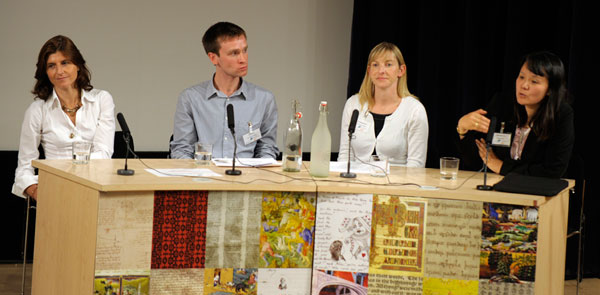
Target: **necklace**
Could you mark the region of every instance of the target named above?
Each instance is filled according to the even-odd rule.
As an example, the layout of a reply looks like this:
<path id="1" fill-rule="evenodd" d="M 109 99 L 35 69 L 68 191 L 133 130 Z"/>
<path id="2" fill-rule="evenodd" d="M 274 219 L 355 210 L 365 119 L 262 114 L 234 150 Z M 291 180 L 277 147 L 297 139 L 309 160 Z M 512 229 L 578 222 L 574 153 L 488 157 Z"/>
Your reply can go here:
<path id="1" fill-rule="evenodd" d="M 73 114 L 77 112 L 81 107 L 81 105 L 80 103 L 76 103 L 78 104 L 73 108 L 67 108 L 65 105 L 61 106 L 62 110 L 69 114 Z"/>

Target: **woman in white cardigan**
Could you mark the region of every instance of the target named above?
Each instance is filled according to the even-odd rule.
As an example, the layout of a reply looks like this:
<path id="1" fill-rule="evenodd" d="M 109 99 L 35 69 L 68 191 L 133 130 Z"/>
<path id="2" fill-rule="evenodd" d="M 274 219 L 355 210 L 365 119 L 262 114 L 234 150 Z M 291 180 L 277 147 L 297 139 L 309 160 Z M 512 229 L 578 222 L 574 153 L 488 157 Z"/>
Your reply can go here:
<path id="1" fill-rule="evenodd" d="M 363 161 L 369 161 L 370 156 L 374 154 L 387 157 L 392 165 L 415 167 L 424 167 L 427 153 L 428 127 L 428 121 L 425 109 L 418 99 L 409 92 L 407 84 L 406 66 L 401 52 L 394 44 L 383 42 L 373 48 L 369 56 L 366 73 L 359 92 L 348 99 L 343 112 L 338 161 L 347 161 L 349 149 L 347 132 L 352 113 L 355 109 L 359 111 L 359 115 L 352 143 L 352 149 L 355 156 Z"/>

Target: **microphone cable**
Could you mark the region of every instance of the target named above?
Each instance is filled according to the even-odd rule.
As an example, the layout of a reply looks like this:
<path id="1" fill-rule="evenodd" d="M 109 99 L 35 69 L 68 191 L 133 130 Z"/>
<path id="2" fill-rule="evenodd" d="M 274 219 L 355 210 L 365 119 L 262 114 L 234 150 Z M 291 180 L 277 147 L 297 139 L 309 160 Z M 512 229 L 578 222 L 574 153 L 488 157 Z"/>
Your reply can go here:
<path id="1" fill-rule="evenodd" d="M 421 184 L 406 182 L 408 183 L 393 182 L 390 180 L 389 175 L 386 170 L 380 167 L 361 160 L 360 158 L 355 157 L 360 163 L 375 167 L 383 172 L 387 181 L 387 183 L 382 184 L 364 180 L 354 179 L 329 179 L 327 178 L 321 179 L 310 176 L 310 178 L 302 177 L 297 177 L 269 169 L 265 169 L 263 165 L 252 165 L 243 163 L 236 155 L 236 160 L 241 164 L 245 166 L 288 178 L 288 180 L 282 181 L 276 181 L 271 179 L 259 178 L 247 181 L 221 179 L 220 177 L 202 176 L 194 176 L 163 172 L 147 164 L 127 145 L 127 148 L 134 157 L 136 159 L 140 161 L 146 168 L 166 176 L 193 178 L 201 178 L 224 182 L 242 184 L 250 184 L 259 181 L 264 181 L 276 184 L 285 184 L 293 181 L 312 182 L 316 185 L 316 181 L 331 183 L 349 183 L 363 185 L 378 185 L 395 187 L 396 186 L 415 186 L 424 190 L 424 186 L 420 185 Z M 483 166 L 480 170 L 475 172 L 464 180 L 461 184 L 456 187 L 435 186 L 434 188 L 449 190 L 457 190 L 463 187 L 465 183 L 479 173 L 483 171 Z M 354 152 L 354 148 L 350 147 L 352 152 Z"/>

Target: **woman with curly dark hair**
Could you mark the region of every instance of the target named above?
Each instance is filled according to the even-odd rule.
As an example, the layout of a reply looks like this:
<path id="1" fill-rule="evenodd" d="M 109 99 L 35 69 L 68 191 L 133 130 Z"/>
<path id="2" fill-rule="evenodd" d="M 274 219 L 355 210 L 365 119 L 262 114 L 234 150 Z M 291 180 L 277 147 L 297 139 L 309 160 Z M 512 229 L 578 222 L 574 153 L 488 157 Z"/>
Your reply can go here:
<path id="1" fill-rule="evenodd" d="M 27 195 L 37 200 L 37 178 L 31 165 L 31 161 L 39 158 L 38 147 L 41 143 L 47 159 L 67 159 L 72 158 L 72 143 L 76 141 L 85 141 L 92 142 L 91 158 L 111 158 L 113 151 L 114 133 L 115 129 L 114 114 L 114 105 L 112 97 L 108 92 L 102 90 L 94 89 L 90 83 L 90 73 L 80 52 L 71 39 L 60 35 L 52 38 L 45 43 L 39 53 L 35 77 L 37 81 L 32 92 L 35 96 L 34 101 L 25 112 L 21 131 L 18 160 L 18 166 L 15 173 L 15 182 L 12 190 L 13 194 L 23 197 Z"/>

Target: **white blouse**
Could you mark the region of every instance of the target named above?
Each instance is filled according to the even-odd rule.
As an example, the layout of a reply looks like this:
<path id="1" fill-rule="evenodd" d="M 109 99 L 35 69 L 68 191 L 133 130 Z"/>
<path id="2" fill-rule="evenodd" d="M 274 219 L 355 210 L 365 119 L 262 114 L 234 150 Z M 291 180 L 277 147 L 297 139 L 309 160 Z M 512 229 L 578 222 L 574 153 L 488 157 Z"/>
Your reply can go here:
<path id="1" fill-rule="evenodd" d="M 61 104 L 55 91 L 47 100 L 35 99 L 25 112 L 21 130 L 18 161 L 12 193 L 21 197 L 25 197 L 24 190 L 31 185 L 37 183 L 38 179 L 30 162 L 39 158 L 38 145 L 42 144 L 46 159 L 72 159 L 72 142 L 77 141 L 91 141 L 93 144 L 90 159 L 107 159 L 112 157 L 113 150 L 115 127 L 114 111 L 115 107 L 112 97 L 107 91 L 93 89 L 89 91 L 82 90 L 81 107 L 77 112 L 75 125 L 62 110 Z"/>
<path id="2" fill-rule="evenodd" d="M 352 146 L 357 157 L 363 161 L 367 162 L 376 147 L 376 154 L 388 157 L 391 164 L 412 167 L 424 167 L 427 154 L 428 130 L 428 121 L 425 109 L 421 102 L 412 97 L 404 97 L 395 111 L 386 118 L 382 129 L 377 137 L 375 137 L 373 116 L 369 111 L 367 105 L 361 106 L 358 95 L 354 95 L 347 100 L 343 111 L 338 161 L 347 161 L 348 153 L 348 127 L 353 109 L 359 109 L 359 115 L 353 139 Z"/>

